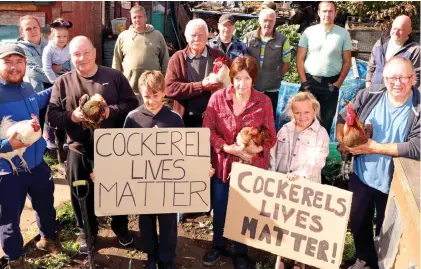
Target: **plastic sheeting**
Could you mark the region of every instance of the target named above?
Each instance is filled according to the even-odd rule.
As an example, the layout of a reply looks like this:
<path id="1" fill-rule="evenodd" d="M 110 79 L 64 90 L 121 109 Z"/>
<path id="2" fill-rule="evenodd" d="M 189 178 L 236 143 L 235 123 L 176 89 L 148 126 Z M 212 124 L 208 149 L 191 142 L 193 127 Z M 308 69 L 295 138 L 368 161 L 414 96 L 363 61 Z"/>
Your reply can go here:
<path id="1" fill-rule="evenodd" d="M 337 112 L 339 111 L 354 98 L 358 90 L 365 88 L 365 80 L 367 69 L 367 62 L 357 59 L 354 66 L 357 68 L 351 67 L 349 71 L 345 80 L 340 89 L 338 101 L 337 106 Z M 297 93 L 300 87 L 300 84 L 290 83 L 286 82 L 282 82 L 279 91 L 278 103 L 275 118 L 275 123 L 277 131 L 286 123 L 289 121 L 286 115 L 285 111 L 286 105 L 290 97 Z M 335 141 L 334 135 L 336 122 L 336 115 L 335 117 L 329 134 L 331 141 Z"/>

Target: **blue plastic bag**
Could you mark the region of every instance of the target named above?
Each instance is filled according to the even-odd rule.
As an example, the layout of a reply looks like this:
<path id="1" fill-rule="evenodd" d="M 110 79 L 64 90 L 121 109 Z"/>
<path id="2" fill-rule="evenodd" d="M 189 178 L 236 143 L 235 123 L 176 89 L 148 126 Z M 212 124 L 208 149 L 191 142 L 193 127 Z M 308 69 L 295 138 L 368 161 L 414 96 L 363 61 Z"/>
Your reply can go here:
<path id="1" fill-rule="evenodd" d="M 337 113 L 350 101 L 354 98 L 358 90 L 365 88 L 365 81 L 367 69 L 367 62 L 356 59 L 356 65 L 357 69 L 355 75 L 352 66 L 349 72 L 340 89 L 337 107 Z M 286 123 L 290 121 L 285 110 L 288 101 L 290 97 L 297 93 L 300 87 L 300 84 L 284 82 L 282 82 L 279 90 L 279 94 L 278 101 L 275 118 L 275 125 L 277 132 Z M 329 134 L 331 141 L 335 141 L 335 135 L 336 115 L 335 117 L 332 124 L 332 126 Z"/>

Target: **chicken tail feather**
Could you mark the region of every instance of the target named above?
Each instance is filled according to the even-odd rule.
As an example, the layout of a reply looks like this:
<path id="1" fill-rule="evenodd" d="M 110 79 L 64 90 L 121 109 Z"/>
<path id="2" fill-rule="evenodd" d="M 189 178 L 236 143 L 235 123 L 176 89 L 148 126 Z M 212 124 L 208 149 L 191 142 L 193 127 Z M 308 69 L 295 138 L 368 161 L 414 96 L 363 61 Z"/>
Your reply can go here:
<path id="1" fill-rule="evenodd" d="M 11 121 L 11 116 L 4 116 L 2 120 L 0 126 L 0 138 L 3 139 L 7 138 L 7 134 L 6 136 L 7 130 L 15 123 L 12 119 Z"/>

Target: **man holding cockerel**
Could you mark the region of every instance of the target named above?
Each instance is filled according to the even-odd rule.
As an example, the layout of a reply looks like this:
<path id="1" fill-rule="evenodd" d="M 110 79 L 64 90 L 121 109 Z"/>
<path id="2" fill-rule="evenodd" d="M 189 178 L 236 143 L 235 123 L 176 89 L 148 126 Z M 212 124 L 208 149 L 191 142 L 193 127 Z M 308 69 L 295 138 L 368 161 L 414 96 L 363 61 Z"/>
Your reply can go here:
<path id="1" fill-rule="evenodd" d="M 93 134 L 94 128 L 121 128 L 128 113 L 138 107 L 138 102 L 128 81 L 121 72 L 96 64 L 96 51 L 92 43 L 87 37 L 77 36 L 69 44 L 71 60 L 76 69 L 61 76 L 55 81 L 50 102 L 47 113 L 48 122 L 53 127 L 66 130 L 69 148 L 67 163 L 67 175 L 70 186 L 73 181 L 83 178 L 88 180 L 93 170 L 94 147 Z M 122 246 L 128 246 L 133 242 L 133 238 L 128 231 L 128 221 L 127 216 L 112 216 L 111 227 L 116 235 L 119 242 Z M 90 231 L 91 235 L 95 238 L 98 232 L 98 222 L 94 212 L 94 193 L 93 182 L 89 179 L 90 189 L 86 200 Z M 72 195 L 71 199 L 80 232 L 80 253 L 88 253 L 87 239 L 83 229 L 83 222 L 80 207 L 77 198 Z"/>
<path id="2" fill-rule="evenodd" d="M 41 127 L 39 121 L 39 111 L 47 106 L 51 93 L 51 88 L 37 93 L 29 83 L 22 81 L 25 75 L 27 62 L 24 50 L 15 44 L 7 44 L 0 47 L 0 115 L 1 119 L 0 130 L 0 242 L 8 263 L 8 268 L 25 268 L 23 240 L 20 230 L 20 217 L 25 204 L 27 194 L 37 215 L 37 224 L 40 229 L 41 239 L 36 245 L 38 249 L 57 254 L 61 248 L 57 238 L 56 229 L 54 201 L 54 183 L 51 177 L 51 170 L 43 160 L 44 152 L 46 148 L 46 142 L 41 136 Z"/>
<path id="3" fill-rule="evenodd" d="M 353 172 L 350 177 L 348 185 L 349 190 L 353 192 L 353 198 L 350 216 L 351 228 L 355 244 L 357 261 L 350 268 L 354 269 L 363 268 L 378 268 L 378 262 L 373 237 L 373 222 L 374 214 L 376 210 L 376 237 L 380 232 L 383 221 L 394 168 L 392 157 L 404 157 L 414 159 L 420 159 L 420 92 L 412 85 L 416 78 L 415 69 L 409 60 L 400 56 L 395 56 L 390 59 L 385 66 L 383 74 L 384 85 L 377 85 L 360 91 L 349 106 L 343 109 L 338 116 L 338 122 L 336 126 L 336 137 L 341 147 L 354 155 Z M 367 134 L 367 125 L 371 125 L 372 134 Z"/>

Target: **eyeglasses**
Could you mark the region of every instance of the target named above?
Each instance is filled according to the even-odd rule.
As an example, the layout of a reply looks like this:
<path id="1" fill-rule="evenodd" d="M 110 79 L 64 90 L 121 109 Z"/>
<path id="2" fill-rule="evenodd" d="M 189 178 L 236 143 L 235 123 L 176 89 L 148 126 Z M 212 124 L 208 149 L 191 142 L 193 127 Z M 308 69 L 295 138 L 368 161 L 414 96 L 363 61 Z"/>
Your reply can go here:
<path id="1" fill-rule="evenodd" d="M 400 83 L 408 83 L 412 77 L 412 75 L 408 77 L 397 77 L 399 78 L 393 77 L 385 77 L 386 81 L 391 84 L 392 84 L 396 83 L 397 79 L 398 81 L 399 79 Z"/>

